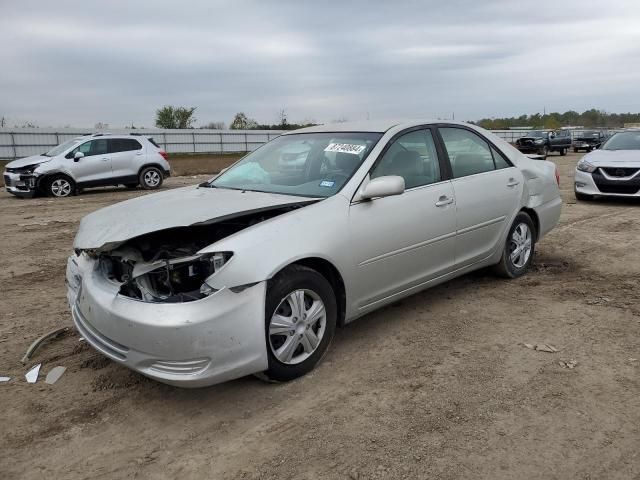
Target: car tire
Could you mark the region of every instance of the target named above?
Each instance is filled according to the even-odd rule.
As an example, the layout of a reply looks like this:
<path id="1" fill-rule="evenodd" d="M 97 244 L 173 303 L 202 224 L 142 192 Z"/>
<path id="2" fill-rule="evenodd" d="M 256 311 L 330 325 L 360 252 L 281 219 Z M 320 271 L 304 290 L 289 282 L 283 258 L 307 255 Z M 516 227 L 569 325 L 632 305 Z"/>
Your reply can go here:
<path id="1" fill-rule="evenodd" d="M 540 148 L 539 155 L 545 156 L 543 157 L 546 159 L 549 153 L 549 148 L 546 146 L 544 146 L 541 150 Z"/>
<path id="2" fill-rule="evenodd" d="M 162 185 L 163 181 L 163 172 L 159 168 L 155 167 L 146 167 L 140 172 L 139 179 L 139 183 L 143 189 L 148 190 L 158 189 Z"/>
<path id="3" fill-rule="evenodd" d="M 560 154 L 561 156 L 565 156 L 567 153 L 567 149 L 564 148 L 560 150 Z"/>
<path id="4" fill-rule="evenodd" d="M 59 198 L 71 196 L 76 194 L 76 186 L 74 181 L 66 175 L 54 175 L 47 180 L 46 187 L 46 192 L 48 196 Z"/>
<path id="5" fill-rule="evenodd" d="M 580 152 L 579 151 L 579 149 L 577 148 L 573 148 L 573 152 L 576 153 Z"/>
<path id="6" fill-rule="evenodd" d="M 257 376 L 268 381 L 283 382 L 292 380 L 308 373 L 322 360 L 334 336 L 337 320 L 337 303 L 334 291 L 327 279 L 315 270 L 299 265 L 293 265 L 286 268 L 269 282 L 266 296 L 265 317 L 265 335 L 268 360 L 268 369 Z"/>
<path id="7" fill-rule="evenodd" d="M 594 199 L 595 198 L 591 195 L 581 193 L 575 190 L 574 189 L 574 194 L 576 199 L 580 201 L 590 201 Z"/>
<path id="8" fill-rule="evenodd" d="M 534 256 L 536 232 L 535 227 L 531 218 L 526 212 L 519 212 L 515 218 L 510 228 L 506 239 L 501 258 L 499 263 L 494 266 L 495 272 L 500 276 L 507 278 L 517 278 L 525 274 L 528 270 L 532 262 Z M 516 254 L 516 249 L 520 249 L 520 253 Z"/>

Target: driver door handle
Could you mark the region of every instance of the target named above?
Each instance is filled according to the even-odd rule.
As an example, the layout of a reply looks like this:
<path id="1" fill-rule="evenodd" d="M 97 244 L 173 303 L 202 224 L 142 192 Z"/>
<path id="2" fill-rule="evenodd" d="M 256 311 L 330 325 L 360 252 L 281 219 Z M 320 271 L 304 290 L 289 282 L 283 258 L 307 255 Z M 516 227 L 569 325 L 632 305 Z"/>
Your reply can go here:
<path id="1" fill-rule="evenodd" d="M 109 157 L 102 157 L 101 160 L 102 161 L 104 162 L 109 161 Z"/>
<path id="2" fill-rule="evenodd" d="M 507 184 L 508 187 L 513 187 L 517 186 L 520 182 L 514 179 L 515 178 L 510 178 Z"/>
<path id="3" fill-rule="evenodd" d="M 453 203 L 455 199 L 445 196 L 447 195 L 441 195 L 435 205 L 436 207 L 440 207 L 448 205 Z"/>

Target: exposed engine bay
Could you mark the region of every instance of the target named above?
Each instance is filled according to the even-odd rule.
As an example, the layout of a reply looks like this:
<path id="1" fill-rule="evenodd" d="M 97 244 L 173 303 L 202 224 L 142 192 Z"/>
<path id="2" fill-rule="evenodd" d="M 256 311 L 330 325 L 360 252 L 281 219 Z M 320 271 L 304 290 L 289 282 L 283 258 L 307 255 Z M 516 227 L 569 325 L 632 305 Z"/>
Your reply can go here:
<path id="1" fill-rule="evenodd" d="M 264 211 L 256 212 L 230 219 L 162 230 L 143 235 L 132 239 L 107 252 L 97 254 L 100 269 L 106 278 L 121 285 L 119 293 L 125 296 L 147 302 L 177 303 L 197 300 L 205 297 L 216 291 L 205 282 L 232 258 L 233 252 L 222 252 L 198 254 L 200 250 L 222 239 L 261 222 L 296 209 L 303 205 L 295 204 Z"/>

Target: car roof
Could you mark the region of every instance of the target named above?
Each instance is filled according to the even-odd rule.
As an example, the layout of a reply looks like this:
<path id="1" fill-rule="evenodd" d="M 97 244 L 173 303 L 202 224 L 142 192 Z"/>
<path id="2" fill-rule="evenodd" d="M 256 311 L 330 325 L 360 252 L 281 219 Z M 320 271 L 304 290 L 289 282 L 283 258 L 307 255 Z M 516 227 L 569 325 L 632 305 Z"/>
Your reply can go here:
<path id="1" fill-rule="evenodd" d="M 146 135 L 135 133 L 123 133 L 113 134 L 107 132 L 101 133 L 85 134 L 74 138 L 74 140 L 82 140 L 105 137 L 106 138 L 142 138 L 147 139 L 151 137 L 151 135 Z"/>
<path id="2" fill-rule="evenodd" d="M 284 135 L 303 133 L 342 132 L 372 132 L 383 133 L 395 127 L 405 128 L 409 128 L 413 126 L 433 124 L 456 124 L 463 125 L 463 122 L 459 122 L 447 120 L 439 120 L 430 119 L 426 120 L 372 120 L 323 124 L 287 132 Z"/>

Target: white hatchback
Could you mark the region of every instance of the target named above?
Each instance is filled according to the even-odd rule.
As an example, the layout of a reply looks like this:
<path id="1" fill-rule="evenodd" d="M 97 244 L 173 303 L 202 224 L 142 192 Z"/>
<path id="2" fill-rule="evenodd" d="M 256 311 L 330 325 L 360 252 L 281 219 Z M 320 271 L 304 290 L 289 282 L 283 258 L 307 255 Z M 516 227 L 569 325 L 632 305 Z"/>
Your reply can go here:
<path id="1" fill-rule="evenodd" d="M 124 185 L 132 189 L 139 185 L 146 189 L 156 189 L 160 187 L 164 179 L 170 175 L 170 166 L 167 160 L 167 155 L 152 138 L 131 134 L 120 135 L 94 134 L 75 138 L 55 147 L 44 154 L 18 159 L 7 164 L 4 173 L 5 188 L 9 193 L 22 197 L 32 197 L 39 193 L 47 194 L 56 197 L 64 197 L 77 193 L 80 189 L 99 186 Z"/>

